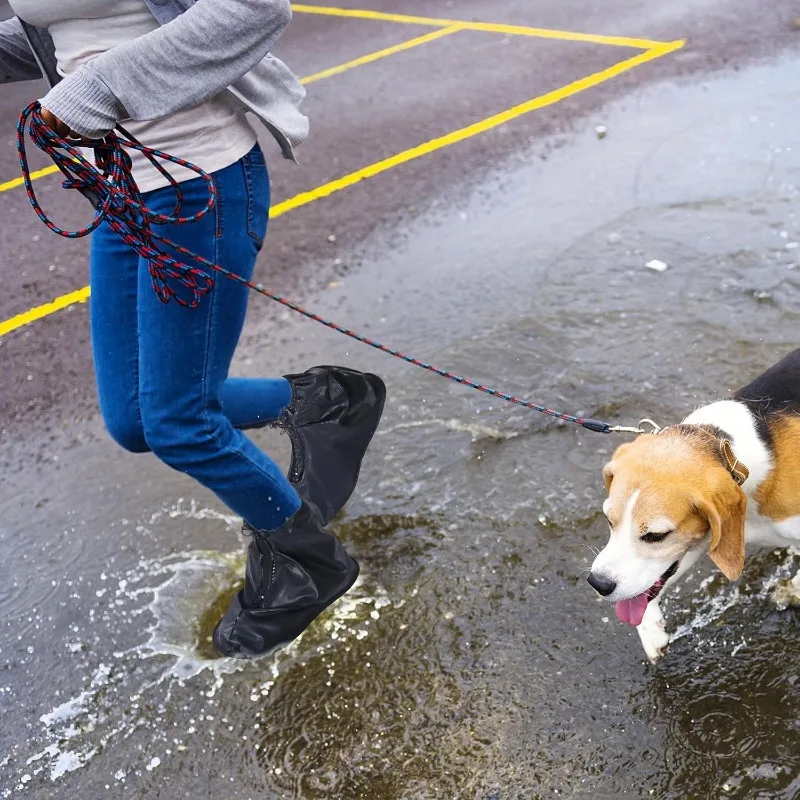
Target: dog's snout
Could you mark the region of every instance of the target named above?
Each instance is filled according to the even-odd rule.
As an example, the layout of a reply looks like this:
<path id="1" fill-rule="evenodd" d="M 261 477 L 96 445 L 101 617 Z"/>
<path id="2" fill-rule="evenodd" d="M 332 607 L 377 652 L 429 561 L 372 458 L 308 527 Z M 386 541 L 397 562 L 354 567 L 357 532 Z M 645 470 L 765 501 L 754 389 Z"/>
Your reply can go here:
<path id="1" fill-rule="evenodd" d="M 602 596 L 605 597 L 613 593 L 616 588 L 616 582 L 596 573 L 591 572 L 587 579 L 588 583 Z"/>

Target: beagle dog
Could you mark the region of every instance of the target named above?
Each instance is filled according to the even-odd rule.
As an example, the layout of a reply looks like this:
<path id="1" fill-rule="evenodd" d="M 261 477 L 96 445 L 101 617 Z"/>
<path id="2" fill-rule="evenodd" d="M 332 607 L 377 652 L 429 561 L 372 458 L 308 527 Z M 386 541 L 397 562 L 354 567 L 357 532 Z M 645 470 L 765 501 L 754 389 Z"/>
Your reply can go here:
<path id="1" fill-rule="evenodd" d="M 728 400 L 714 402 L 693 412 L 683 422 L 650 434 L 641 434 L 635 441 L 619 446 L 602 472 L 608 497 L 602 506 L 610 527 L 610 539 L 594 560 L 587 582 L 602 596 L 615 603 L 618 619 L 637 627 L 647 657 L 653 663 L 664 653 L 669 640 L 658 599 L 662 591 L 676 582 L 705 552 L 729 580 L 738 579 L 743 569 L 746 543 L 774 548 L 800 544 L 800 349 L 794 351 Z M 800 571 L 788 585 L 795 596 L 800 596 Z"/>

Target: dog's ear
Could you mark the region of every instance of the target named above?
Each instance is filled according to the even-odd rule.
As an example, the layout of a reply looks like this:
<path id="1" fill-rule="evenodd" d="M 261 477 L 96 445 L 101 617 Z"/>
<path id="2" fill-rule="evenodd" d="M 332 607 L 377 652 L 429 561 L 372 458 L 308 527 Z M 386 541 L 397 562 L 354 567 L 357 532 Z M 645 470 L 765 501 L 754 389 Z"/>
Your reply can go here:
<path id="1" fill-rule="evenodd" d="M 605 487 L 606 493 L 608 493 L 610 489 L 613 478 L 613 461 L 606 464 L 603 469 L 603 476 Z"/>
<path id="2" fill-rule="evenodd" d="M 618 460 L 631 445 L 630 442 L 619 446 L 615 451 L 610 462 L 605 465 L 603 469 L 603 476 L 606 493 L 609 492 L 614 476 L 615 464 Z"/>
<path id="3" fill-rule="evenodd" d="M 745 556 L 745 521 L 747 505 L 747 498 L 744 492 L 726 472 L 709 495 L 701 498 L 696 502 L 696 506 L 707 519 L 711 535 L 709 554 L 714 563 L 729 580 L 735 580 L 740 576 L 743 569 Z"/>

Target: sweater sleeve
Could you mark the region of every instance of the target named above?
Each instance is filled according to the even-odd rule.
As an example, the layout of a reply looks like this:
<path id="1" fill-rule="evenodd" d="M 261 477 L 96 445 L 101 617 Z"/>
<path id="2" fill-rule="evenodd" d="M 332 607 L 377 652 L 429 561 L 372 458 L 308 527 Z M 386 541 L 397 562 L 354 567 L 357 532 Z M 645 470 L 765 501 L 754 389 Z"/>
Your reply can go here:
<path id="1" fill-rule="evenodd" d="M 156 119 L 198 104 L 220 93 L 264 59 L 290 22 L 291 8 L 289 0 L 198 0 L 189 9 L 173 20 L 147 34 L 110 50 L 92 59 L 58 84 L 41 100 L 42 104 L 76 132 L 90 138 L 101 138 L 123 119 L 143 120 Z"/>
<path id="2" fill-rule="evenodd" d="M 7 20 L 0 21 L 0 84 L 36 79 L 42 77 L 41 72 L 27 42 L 18 19 L 13 17 Z"/>

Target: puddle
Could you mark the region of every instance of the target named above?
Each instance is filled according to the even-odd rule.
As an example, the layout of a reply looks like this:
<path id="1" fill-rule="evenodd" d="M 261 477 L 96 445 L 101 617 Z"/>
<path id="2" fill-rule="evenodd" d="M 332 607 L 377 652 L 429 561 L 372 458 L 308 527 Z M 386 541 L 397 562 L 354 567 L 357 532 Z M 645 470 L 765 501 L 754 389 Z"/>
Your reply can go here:
<path id="1" fill-rule="evenodd" d="M 50 491 L 48 507 L 5 515 L 0 545 L 12 579 L 0 595 L 0 617 L 9 635 L 2 641 L 0 782 L 3 796 L 302 798 L 306 800 L 397 800 L 437 798 L 797 798 L 800 794 L 800 698 L 797 685 L 798 611 L 776 611 L 768 596 L 798 563 L 793 554 L 756 554 L 736 586 L 715 577 L 707 560 L 667 601 L 668 624 L 678 631 L 665 660 L 647 665 L 635 631 L 616 622 L 580 574 L 603 540 L 601 467 L 619 440 L 564 426 L 364 350 L 302 321 L 282 321 L 279 340 L 296 361 L 324 358 L 380 371 L 390 388 L 384 427 L 372 446 L 355 499 L 333 527 L 363 567 L 358 585 L 291 648 L 254 664 L 214 658 L 207 637 L 243 572 L 243 546 L 228 554 L 236 522 L 200 499 L 171 502 L 188 490 L 182 477 L 89 445 L 73 452 L 76 476 L 58 473 L 63 495 Z M 786 61 L 698 87 L 668 88 L 637 98 L 635 111 L 615 110 L 599 161 L 596 136 L 534 161 L 463 203 L 470 222 L 446 208 L 398 244 L 375 247 L 379 257 L 347 280 L 348 296 L 323 297 L 316 311 L 346 321 L 381 303 L 381 338 L 477 381 L 572 412 L 628 425 L 648 416 L 663 424 L 741 384 L 796 346 L 800 293 L 796 243 L 800 238 L 795 114 L 783 96 L 798 67 Z M 695 121 L 677 133 L 665 121 L 674 116 Z M 663 273 L 645 268 L 654 258 L 670 265 Z M 252 371 L 272 363 L 259 349 Z M 259 343 L 276 340 L 266 322 Z"/>
<path id="2" fill-rule="evenodd" d="M 87 767 L 100 752 L 120 747 L 138 732 L 164 730 L 170 704 L 187 691 L 206 708 L 212 708 L 226 677 L 238 672 L 246 676 L 251 702 L 264 702 L 279 675 L 297 665 L 334 657 L 337 650 L 368 638 L 372 624 L 393 604 L 384 589 L 362 576 L 345 598 L 323 614 L 310 630 L 284 651 L 259 661 L 247 662 L 219 657 L 211 644 L 211 633 L 232 595 L 241 588 L 246 558 L 246 550 L 227 553 L 204 551 L 178 553 L 162 559 L 144 560 L 123 573 L 103 573 L 104 597 L 113 598 L 117 619 L 110 622 L 113 629 L 125 619 L 136 620 L 147 640 L 129 649 L 113 652 L 108 660 L 93 666 L 92 646 L 86 641 L 69 640 L 66 646 L 73 658 L 85 659 L 77 668 L 86 687 L 41 715 L 28 744 L 40 748 L 27 756 L 19 747 L 12 760 L 23 767 L 14 778 L 14 788 L 0 789 L 0 796 L 8 797 L 34 787 L 40 775 L 55 784 L 70 773 Z M 162 736 L 163 746 L 143 764 L 115 771 L 114 782 L 122 785 L 131 774 L 149 773 L 190 748 L 188 742 L 214 715 L 197 714 L 168 747 L 169 738 Z M 214 510 L 199 508 L 195 503 L 148 516 L 147 525 L 165 518 L 221 519 Z M 100 622 L 94 633 L 102 636 L 104 625 Z M 2 764 L 10 767 L 11 757 Z"/>

